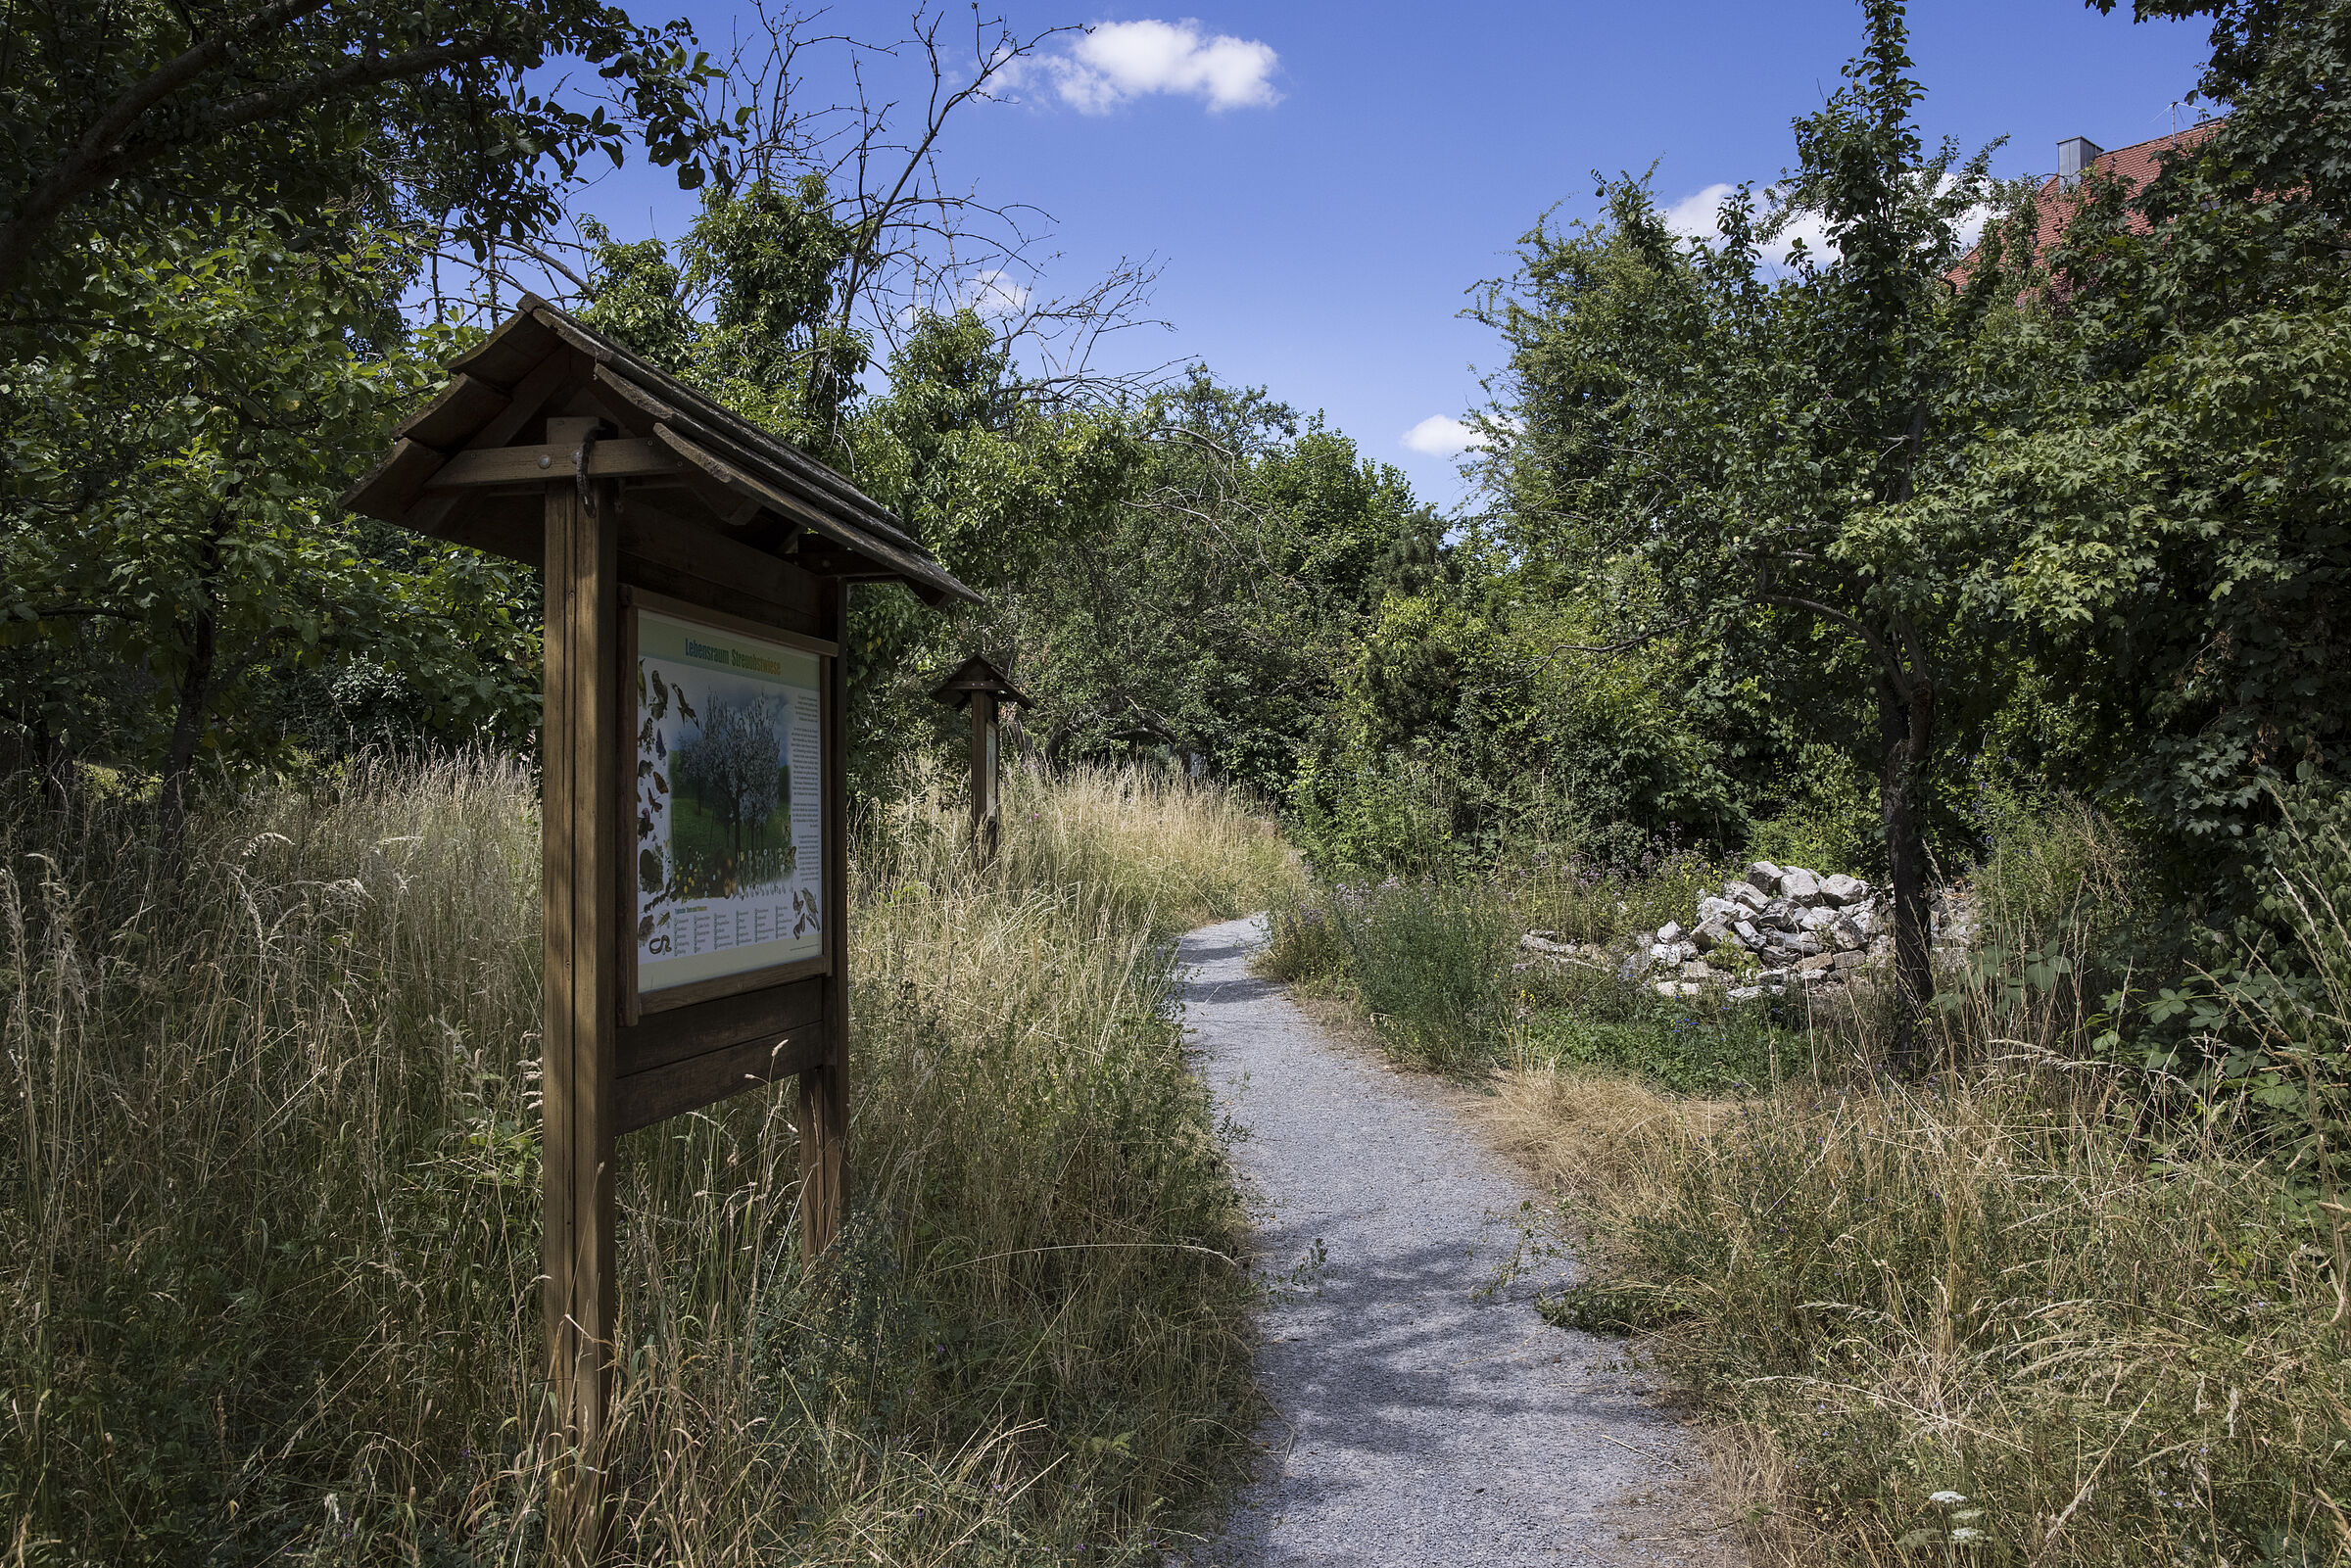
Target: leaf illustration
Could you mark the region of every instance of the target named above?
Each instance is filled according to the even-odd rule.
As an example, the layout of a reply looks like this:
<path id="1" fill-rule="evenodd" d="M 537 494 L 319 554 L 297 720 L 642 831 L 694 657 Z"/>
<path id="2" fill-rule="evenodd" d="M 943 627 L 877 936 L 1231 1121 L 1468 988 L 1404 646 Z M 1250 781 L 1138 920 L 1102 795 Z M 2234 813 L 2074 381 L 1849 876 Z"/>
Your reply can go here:
<path id="1" fill-rule="evenodd" d="M 659 891 L 664 879 L 664 870 L 662 856 L 657 849 L 648 847 L 641 851 L 639 866 L 640 880 L 643 891 L 649 893 Z"/>

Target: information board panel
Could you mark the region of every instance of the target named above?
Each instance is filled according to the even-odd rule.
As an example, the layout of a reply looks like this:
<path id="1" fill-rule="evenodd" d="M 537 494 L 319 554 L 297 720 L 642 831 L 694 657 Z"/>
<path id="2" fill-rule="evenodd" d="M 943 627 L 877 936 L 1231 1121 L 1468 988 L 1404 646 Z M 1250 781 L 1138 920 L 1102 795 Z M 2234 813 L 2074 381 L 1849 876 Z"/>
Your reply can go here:
<path id="1" fill-rule="evenodd" d="M 827 676 L 823 655 L 723 620 L 645 604 L 633 605 L 635 839 L 628 869 L 634 892 L 634 999 L 639 1010 L 658 1010 L 824 971 L 824 924 L 832 917 L 825 884 L 824 709 Z"/>

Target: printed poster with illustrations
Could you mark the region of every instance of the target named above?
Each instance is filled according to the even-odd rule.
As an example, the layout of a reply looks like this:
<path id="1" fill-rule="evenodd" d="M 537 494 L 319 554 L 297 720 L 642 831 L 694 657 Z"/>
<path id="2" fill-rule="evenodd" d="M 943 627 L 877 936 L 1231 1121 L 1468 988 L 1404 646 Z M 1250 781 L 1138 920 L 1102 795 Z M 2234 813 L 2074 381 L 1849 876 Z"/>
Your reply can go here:
<path id="1" fill-rule="evenodd" d="M 638 990 L 642 994 L 816 957 L 822 952 L 822 663 L 814 654 L 642 609 L 637 614 L 636 921 Z"/>

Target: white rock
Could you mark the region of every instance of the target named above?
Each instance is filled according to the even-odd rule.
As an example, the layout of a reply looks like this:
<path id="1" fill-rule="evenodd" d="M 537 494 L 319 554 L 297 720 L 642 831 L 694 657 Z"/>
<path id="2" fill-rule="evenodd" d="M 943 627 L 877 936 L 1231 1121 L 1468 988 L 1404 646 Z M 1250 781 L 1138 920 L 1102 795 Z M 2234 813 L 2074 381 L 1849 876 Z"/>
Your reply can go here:
<path id="1" fill-rule="evenodd" d="M 1751 948 L 1761 945 L 1762 938 L 1757 927 L 1751 921 L 1741 920 L 1733 926 L 1732 930 L 1746 946 Z"/>
<path id="2" fill-rule="evenodd" d="M 1830 928 L 1827 934 L 1833 945 L 1841 952 L 1858 950 L 1866 945 L 1866 937 L 1848 921 L 1839 919 Z"/>
<path id="3" fill-rule="evenodd" d="M 1745 906 L 1729 899 L 1713 897 L 1709 895 L 1701 899 L 1697 907 L 1697 918 L 1703 924 L 1718 916 L 1727 922 L 1740 919 Z"/>
<path id="4" fill-rule="evenodd" d="M 1725 994 L 1728 1000 L 1739 1002 L 1753 1000 L 1764 994 L 1764 987 L 1757 985 L 1750 985 L 1730 988 Z"/>
<path id="5" fill-rule="evenodd" d="M 1835 955 L 1836 967 L 1841 971 L 1847 971 L 1859 968 L 1866 962 L 1865 957 L 1859 950 L 1842 950 Z"/>
<path id="6" fill-rule="evenodd" d="M 1798 904 L 1809 905 L 1819 901 L 1822 887 L 1812 872 L 1801 868 L 1789 868 L 1782 873 L 1778 885 L 1781 895 Z"/>
<path id="7" fill-rule="evenodd" d="M 1663 944 L 1672 944 L 1680 941 L 1685 929 L 1676 922 L 1669 922 L 1657 931 L 1656 938 L 1657 942 Z"/>
<path id="8" fill-rule="evenodd" d="M 1821 883 L 1822 894 L 1831 903 L 1841 906 L 1850 905 L 1868 897 L 1870 890 L 1869 884 L 1848 875 L 1838 874 L 1825 879 Z"/>
<path id="9" fill-rule="evenodd" d="M 1777 892 L 1783 873 L 1780 867 L 1765 861 L 1758 861 L 1751 864 L 1746 873 L 1746 879 L 1749 884 L 1767 895 Z"/>
<path id="10" fill-rule="evenodd" d="M 1751 911 L 1760 911 L 1769 901 L 1770 894 L 1744 880 L 1736 880 L 1726 884 L 1724 897 L 1739 904 Z"/>
<path id="11" fill-rule="evenodd" d="M 1578 948 L 1570 944 L 1555 940 L 1557 932 L 1529 931 L 1522 936 L 1519 945 L 1525 950 L 1548 954 L 1566 954 L 1580 952 Z"/>
<path id="12" fill-rule="evenodd" d="M 1799 924 L 1802 929 L 1819 932 L 1839 923 L 1839 913 L 1834 909 L 1822 907 L 1805 908 L 1798 918 Z"/>
<path id="13" fill-rule="evenodd" d="M 1718 916 L 1707 920 L 1691 933 L 1691 942 L 1702 954 L 1710 952 L 1729 937 L 1728 924 Z"/>

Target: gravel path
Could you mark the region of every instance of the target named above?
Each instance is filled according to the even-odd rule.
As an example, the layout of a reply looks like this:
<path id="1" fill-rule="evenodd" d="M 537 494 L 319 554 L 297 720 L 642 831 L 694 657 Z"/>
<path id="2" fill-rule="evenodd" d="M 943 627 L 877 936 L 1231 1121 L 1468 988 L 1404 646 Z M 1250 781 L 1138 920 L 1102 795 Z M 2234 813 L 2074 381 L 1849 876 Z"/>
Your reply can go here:
<path id="1" fill-rule="evenodd" d="M 1534 1197 L 1447 1107 L 1439 1087 L 1335 1048 L 1280 990 L 1246 969 L 1263 927 L 1239 920 L 1184 937 L 1186 1022 L 1207 1078 L 1235 1129 L 1231 1151 L 1259 1215 L 1259 1269 L 1283 1285 L 1266 1322 L 1258 1377 L 1277 1413 L 1259 1436 L 1267 1450 L 1261 1476 L 1243 1493 L 1223 1538 L 1198 1559 L 1216 1565 L 1444 1565 L 1734 1563 L 1687 1436 L 1643 1398 L 1638 1378 L 1616 1370 L 1618 1342 L 1549 1327 L 1532 1306 L 1536 1290 L 1559 1282 L 1571 1265 L 1548 1259 L 1493 1289 L 1498 1269 L 1516 1254 L 1520 1206 Z"/>

